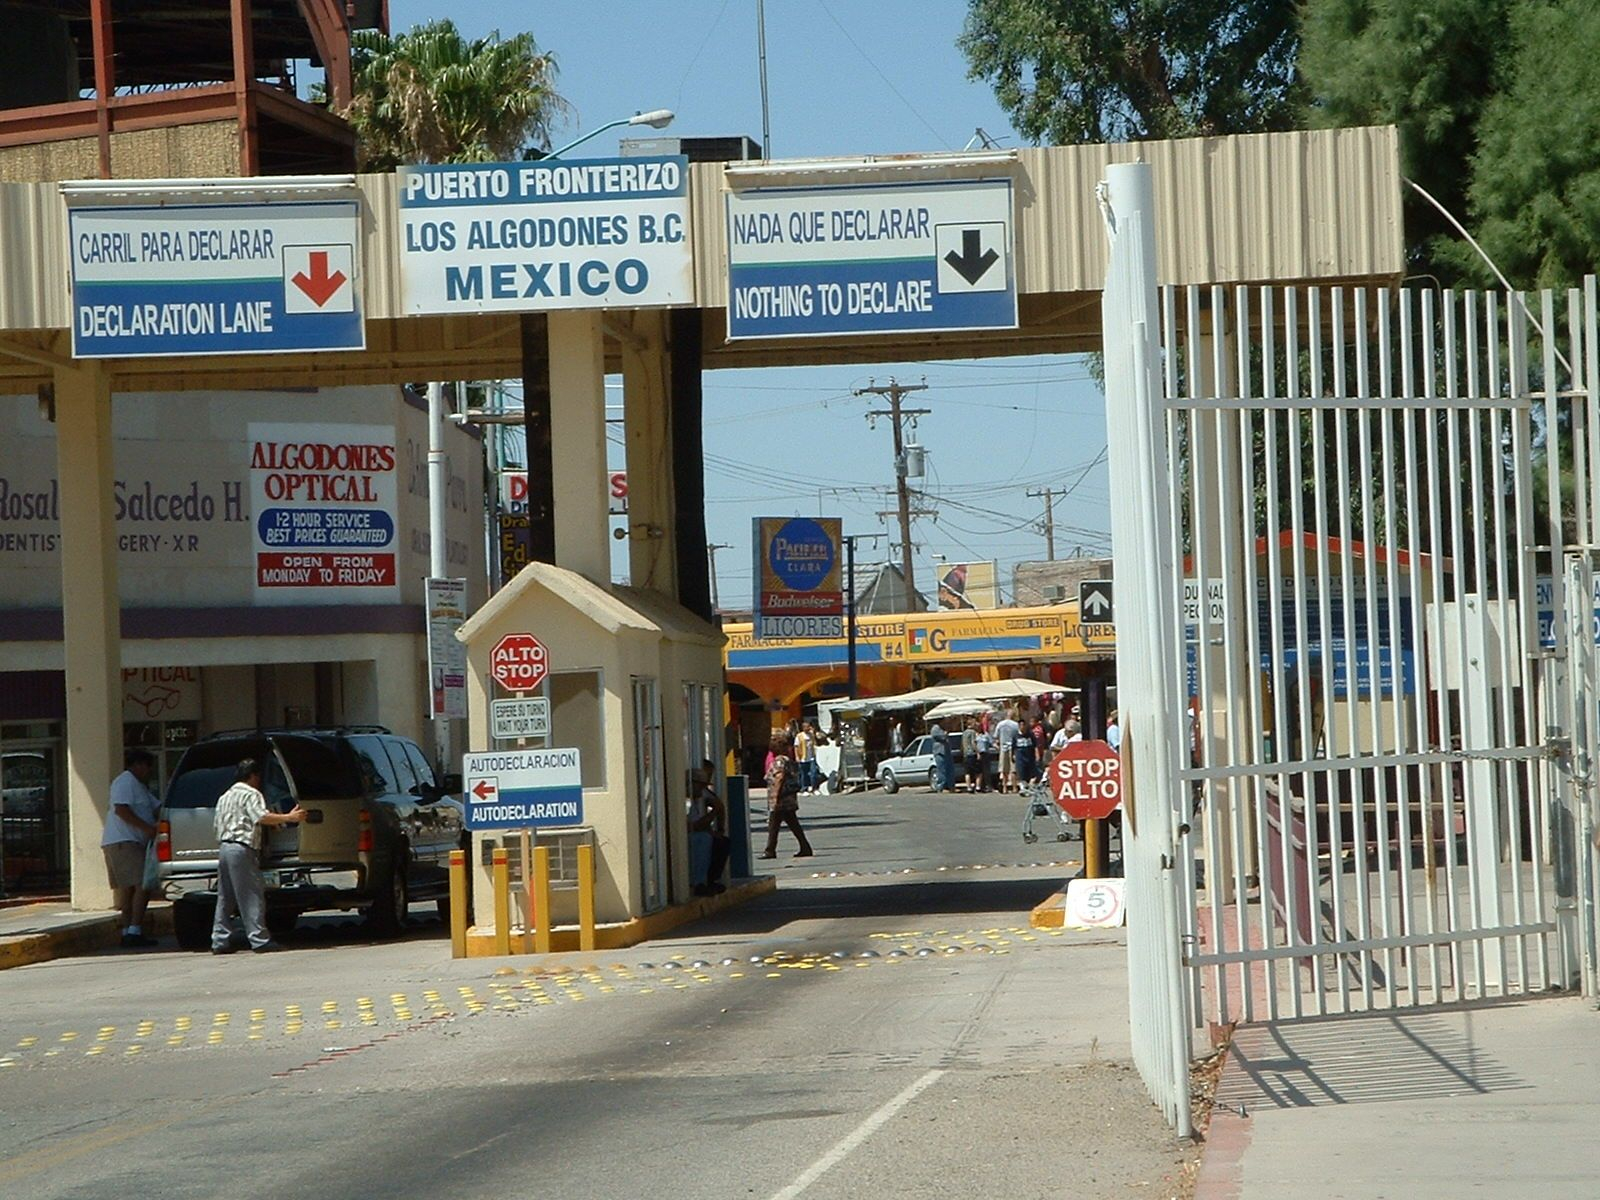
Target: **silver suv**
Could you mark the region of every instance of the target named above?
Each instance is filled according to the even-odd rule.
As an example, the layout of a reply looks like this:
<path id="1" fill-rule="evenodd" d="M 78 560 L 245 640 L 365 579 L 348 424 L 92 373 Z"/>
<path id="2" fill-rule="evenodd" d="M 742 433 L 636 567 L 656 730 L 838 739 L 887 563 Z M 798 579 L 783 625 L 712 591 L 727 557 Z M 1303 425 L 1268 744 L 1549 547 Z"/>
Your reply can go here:
<path id="1" fill-rule="evenodd" d="M 267 923 L 275 936 L 291 930 L 302 912 L 330 909 L 363 910 L 381 934 L 399 933 L 412 900 L 431 899 L 448 915 L 448 852 L 464 845 L 459 776 L 439 778 L 416 743 L 376 726 L 234 732 L 212 735 L 189 747 L 171 780 L 158 821 L 157 856 L 162 893 L 174 899 L 174 926 L 180 946 L 194 950 L 208 947 L 216 895 L 218 845 L 214 829 L 215 803 L 233 783 L 238 762 L 249 757 L 262 763 L 264 791 L 270 811 L 289 811 L 298 803 L 308 813 L 305 823 L 266 829 L 260 860 L 267 884 Z"/>

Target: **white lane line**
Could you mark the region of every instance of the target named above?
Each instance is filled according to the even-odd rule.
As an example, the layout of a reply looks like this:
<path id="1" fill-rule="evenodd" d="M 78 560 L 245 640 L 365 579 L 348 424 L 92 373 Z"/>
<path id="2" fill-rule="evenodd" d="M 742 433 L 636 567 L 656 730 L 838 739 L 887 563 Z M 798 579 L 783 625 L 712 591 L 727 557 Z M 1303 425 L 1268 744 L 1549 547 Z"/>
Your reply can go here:
<path id="1" fill-rule="evenodd" d="M 875 1132 L 914 1099 L 946 1073 L 944 1068 L 930 1070 L 873 1112 L 849 1134 L 834 1145 L 790 1184 L 772 1196 L 772 1200 L 791 1200 L 800 1195 L 821 1176 L 852 1153 Z"/>

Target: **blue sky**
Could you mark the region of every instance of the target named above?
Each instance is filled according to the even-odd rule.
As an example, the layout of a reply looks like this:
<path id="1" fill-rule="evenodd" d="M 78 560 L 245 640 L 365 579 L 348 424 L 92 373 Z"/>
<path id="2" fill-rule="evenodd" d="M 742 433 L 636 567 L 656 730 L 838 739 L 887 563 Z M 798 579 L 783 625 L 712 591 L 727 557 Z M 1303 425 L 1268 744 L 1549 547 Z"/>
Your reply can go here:
<path id="1" fill-rule="evenodd" d="M 914 526 L 919 586 L 928 591 L 938 554 L 954 562 L 997 557 L 1008 586 L 1011 563 L 1044 556 L 1041 502 L 1025 493 L 1046 486 L 1075 488 L 1056 508 L 1057 554 L 1106 550 L 1108 521 L 1103 400 L 1080 361 L 1060 355 L 996 360 L 707 372 L 705 383 L 708 536 L 733 548 L 716 557 L 723 603 L 736 604 L 750 589 L 750 517 L 806 513 L 844 516 L 847 533 L 893 530 L 875 514 L 893 507 L 890 435 L 884 422 L 871 429 L 863 416 L 870 404 L 849 394 L 870 379 L 929 383 L 916 406 L 935 410 L 918 423 L 915 439 L 930 451 L 925 505 L 939 514 Z M 1020 142 L 986 84 L 970 82 L 956 44 L 967 6 L 959 0 L 768 0 L 766 11 L 772 153 L 784 157 L 960 149 L 980 126 L 1004 146 Z M 566 137 L 637 111 L 665 107 L 675 111 L 674 135 L 761 135 L 755 0 L 480 0 L 390 0 L 394 29 L 449 16 L 468 34 L 528 31 L 558 59 L 561 90 L 575 109 Z M 579 153 L 613 154 L 618 134 L 603 134 Z M 861 547 L 863 561 L 888 554 L 887 537 Z"/>

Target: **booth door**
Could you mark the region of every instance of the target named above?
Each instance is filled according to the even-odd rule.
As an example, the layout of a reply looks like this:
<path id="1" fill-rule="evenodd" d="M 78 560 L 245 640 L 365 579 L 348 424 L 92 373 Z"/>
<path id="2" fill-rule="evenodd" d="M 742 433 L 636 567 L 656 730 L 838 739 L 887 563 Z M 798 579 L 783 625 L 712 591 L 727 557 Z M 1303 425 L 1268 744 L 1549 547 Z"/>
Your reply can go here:
<path id="1" fill-rule="evenodd" d="M 644 912 L 656 911 L 665 905 L 667 893 L 667 859 L 666 786 L 663 756 L 662 712 L 657 681 L 653 678 L 634 677 L 632 682 L 636 747 L 637 793 L 639 808 L 641 889 Z"/>

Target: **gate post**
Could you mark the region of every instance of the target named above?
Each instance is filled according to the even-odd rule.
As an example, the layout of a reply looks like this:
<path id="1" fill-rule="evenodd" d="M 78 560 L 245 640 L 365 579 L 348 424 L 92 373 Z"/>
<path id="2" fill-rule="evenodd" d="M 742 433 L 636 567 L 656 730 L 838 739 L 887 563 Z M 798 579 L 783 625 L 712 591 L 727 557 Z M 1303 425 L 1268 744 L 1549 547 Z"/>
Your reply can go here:
<path id="1" fill-rule="evenodd" d="M 1171 485 L 1161 380 L 1152 169 L 1147 163 L 1110 164 L 1098 192 L 1109 233 L 1110 257 L 1102 301 L 1109 470 L 1113 495 L 1121 498 L 1111 509 L 1114 570 L 1120 592 L 1134 601 L 1118 618 L 1119 706 L 1123 717 L 1125 769 L 1140 784 L 1135 807 L 1124 815 L 1125 868 L 1130 915 L 1128 934 L 1130 1025 L 1135 1061 L 1150 1091 L 1180 1135 L 1190 1134 L 1188 1005 L 1177 908 L 1176 814 L 1182 810 L 1183 699 L 1176 630 L 1178 590 L 1169 498 Z"/>

